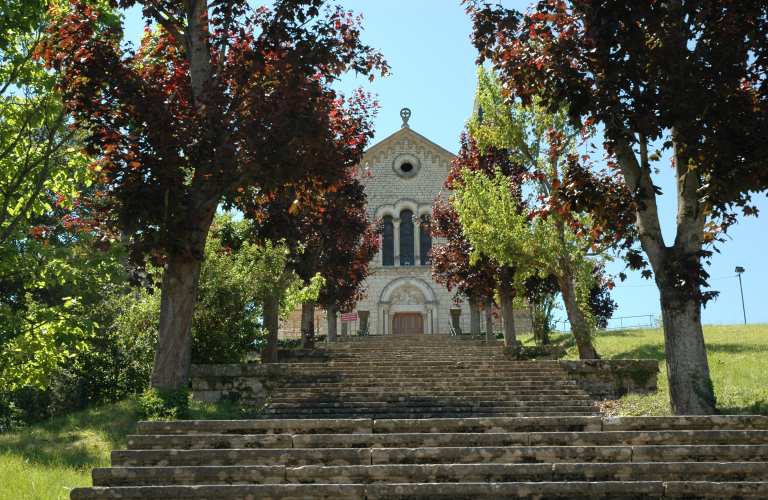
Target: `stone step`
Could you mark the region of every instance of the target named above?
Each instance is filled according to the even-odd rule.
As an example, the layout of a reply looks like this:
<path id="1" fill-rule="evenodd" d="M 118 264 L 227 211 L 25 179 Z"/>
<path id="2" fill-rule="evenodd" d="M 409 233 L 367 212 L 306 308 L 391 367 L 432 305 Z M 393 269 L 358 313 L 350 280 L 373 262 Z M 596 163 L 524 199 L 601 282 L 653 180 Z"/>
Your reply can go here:
<path id="1" fill-rule="evenodd" d="M 559 414 L 585 414 L 592 415 L 598 413 L 598 409 L 594 407 L 573 407 L 569 406 L 553 407 L 489 407 L 479 408 L 446 406 L 442 407 L 368 408 L 362 403 L 360 407 L 342 408 L 315 408 L 307 407 L 288 409 L 273 408 L 267 407 L 260 412 L 262 418 L 288 418 L 352 418 L 356 417 L 375 418 L 452 418 L 488 416 L 506 416 L 510 417 L 523 416 L 543 416 Z"/>
<path id="2" fill-rule="evenodd" d="M 458 385 L 447 382 L 443 383 L 420 384 L 416 382 L 409 384 L 393 384 L 388 387 L 384 381 L 378 385 L 372 384 L 368 386 L 360 385 L 349 387 L 345 383 L 331 384 L 290 384 L 278 386 L 278 391 L 324 390 L 329 391 L 360 392 L 381 391 L 391 393 L 397 393 L 401 390 L 407 390 L 412 393 L 445 391 L 474 392 L 504 392 L 524 390 L 535 391 L 536 387 L 542 385 L 541 383 L 520 381 L 514 384 L 502 385 L 474 386 L 474 384 Z M 561 381 L 556 384 L 559 393 L 561 388 L 579 391 L 578 385 L 572 381 Z"/>
<path id="3" fill-rule="evenodd" d="M 768 430 L 768 417 L 751 415 L 734 415 L 732 416 L 683 416 L 661 417 L 565 417 L 492 418 L 438 419 L 429 421 L 401 419 L 381 419 L 374 422 L 374 433 L 449 432 L 561 432 L 604 431 L 651 431 L 674 430 Z"/>
<path id="4" fill-rule="evenodd" d="M 589 396 L 584 394 L 562 394 L 540 395 L 536 394 L 512 395 L 503 394 L 495 396 L 488 395 L 480 396 L 453 396 L 450 401 L 465 402 L 510 401 L 590 401 Z M 371 401 L 371 396 L 353 396 L 349 395 L 342 397 L 329 396 L 319 397 L 312 397 L 309 393 L 305 395 L 280 395 L 270 398 L 271 403 L 292 403 L 296 402 L 319 403 L 353 402 L 362 401 Z M 387 402 L 426 402 L 445 401 L 438 396 L 423 397 L 394 395 L 383 393 L 379 393 L 376 400 Z"/>
<path id="5" fill-rule="evenodd" d="M 527 463 L 597 462 L 602 463 L 625 462 L 764 462 L 768 460 L 768 445 L 686 445 L 620 446 L 455 446 L 408 448 L 323 448 L 188 450 L 121 450 L 112 452 L 112 466 L 117 467 L 175 466 L 276 465 L 296 466 L 303 465 L 352 465 L 403 464 L 500 463 L 504 464 Z"/>
<path id="6" fill-rule="evenodd" d="M 717 415 L 713 416 L 681 416 L 659 417 L 606 417 L 603 421 L 603 430 L 729 430 L 768 430 L 768 417 L 756 415 L 730 415 L 724 416 Z"/>
<path id="7" fill-rule="evenodd" d="M 705 500 L 764 499 L 768 497 L 768 482 L 649 481 L 615 482 L 593 482 L 445 483 L 404 483 L 357 485 L 343 485 L 321 484 L 158 486 L 74 488 L 71 493 L 71 500 L 130 499 L 200 499 L 220 498 L 232 500 L 277 499 L 285 500 L 330 499 L 378 500 L 423 498 L 449 500 L 526 498 L 540 500 L 638 500 L 668 499 Z"/>
<path id="8" fill-rule="evenodd" d="M 260 420 L 207 420 L 185 421 L 142 421 L 138 423 L 138 433 L 142 435 L 158 435 L 169 434 L 184 435 L 207 434 L 287 434 L 320 433 L 324 434 L 347 433 L 371 433 L 373 429 L 373 420 L 364 418 L 354 419 L 326 419 L 274 420 L 270 421 Z"/>
<path id="9" fill-rule="evenodd" d="M 463 447 L 384 448 L 372 448 L 372 464 L 379 464 L 500 463 L 593 462 L 717 462 L 721 461 L 734 462 L 765 462 L 768 458 L 768 445 L 676 445 L 670 446 L 656 445 L 654 446 L 559 446 Z"/>
<path id="10" fill-rule="evenodd" d="M 213 499 L 244 500 L 267 499 L 294 500 L 334 500 L 338 499 L 361 500 L 366 500 L 366 485 L 308 485 L 286 484 L 275 485 L 266 484 L 264 485 L 229 485 L 161 486 L 111 487 L 76 488 L 71 491 L 70 500 L 95 500 L 120 498 L 125 499 Z"/>
<path id="11" fill-rule="evenodd" d="M 645 445 L 657 443 L 667 445 L 679 444 L 688 445 L 696 444 L 700 445 L 709 444 L 725 445 L 736 444 L 768 444 L 768 431 L 615 431 L 596 432 L 504 433 L 439 433 L 328 435 L 318 434 L 293 436 L 293 444 L 294 448 L 323 447 L 413 447 L 466 446 L 510 446 L 514 445 L 543 446 Z"/>
<path id="12" fill-rule="evenodd" d="M 581 417 L 459 418 L 455 419 L 447 418 L 430 420 L 396 419 L 381 419 L 374 421 L 367 418 L 345 419 L 251 420 L 160 421 L 138 422 L 138 434 L 146 435 L 242 434 L 246 435 L 265 434 L 334 434 L 393 433 L 526 432 L 537 433 L 556 432 L 637 431 L 742 430 L 768 430 L 768 417 L 760 416 L 736 415 L 732 416 L 623 417 L 603 417 L 597 416 Z"/>
<path id="13" fill-rule="evenodd" d="M 311 409 L 330 408 L 334 409 L 357 408 L 385 408 L 389 409 L 402 408 L 412 409 L 417 408 L 467 408 L 471 409 L 480 408 L 527 408 L 550 407 L 589 407 L 594 410 L 594 404 L 587 400 L 555 400 L 533 401 L 522 401 L 511 399 L 507 401 L 489 401 L 485 400 L 475 401 L 451 401 L 447 400 L 441 401 L 437 400 L 427 401 L 405 401 L 401 402 L 385 401 L 379 401 L 374 398 L 363 402 L 347 402 L 343 401 L 331 402 L 316 402 L 308 401 L 297 403 L 285 403 L 273 402 L 268 405 L 269 409 L 295 409 L 306 408 Z"/>
<path id="14" fill-rule="evenodd" d="M 538 417 L 546 417 L 555 416 L 559 417 L 580 416 L 596 416 L 600 414 L 596 411 L 592 412 L 585 410 L 577 412 L 567 412 L 555 411 L 543 413 L 544 412 L 501 412 L 487 413 L 475 412 L 449 413 L 445 412 L 437 413 L 420 413 L 398 414 L 382 412 L 360 413 L 354 412 L 346 414 L 339 414 L 335 415 L 327 414 L 320 415 L 311 413 L 307 414 L 284 413 L 265 414 L 257 417 L 261 419 L 314 419 L 322 417 L 329 418 L 334 416 L 339 418 L 355 416 L 353 417 L 376 419 L 394 419 L 406 417 L 410 419 L 440 419 L 447 418 L 458 419 L 471 417 L 482 418 L 501 418 Z"/>
<path id="15" fill-rule="evenodd" d="M 368 500 L 406 499 L 437 499 L 446 500 L 526 498 L 540 500 L 594 500 L 598 499 L 613 500 L 655 500 L 677 498 L 689 500 L 709 500 L 764 499 L 768 493 L 768 482 L 741 483 L 687 482 L 662 481 L 628 482 L 610 482 L 491 483 L 479 483 L 373 484 L 366 487 Z"/>
<path id="16" fill-rule="evenodd" d="M 646 481 L 724 481 L 737 479 L 741 481 L 761 481 L 768 477 L 768 463 L 735 462 L 735 463 L 585 463 L 566 464 L 556 463 L 526 464 L 459 464 L 437 465 L 391 465 L 320 467 L 312 466 L 286 468 L 286 482 L 305 484 L 414 483 L 475 482 L 479 483 L 573 481 L 625 481 L 629 482 Z"/>
<path id="17" fill-rule="evenodd" d="M 138 486 L 199 485 L 252 484 L 286 484 L 286 466 L 279 466 L 197 466 L 175 467 L 128 467 L 94 468 L 92 474 L 93 486 Z"/>
<path id="18" fill-rule="evenodd" d="M 383 379 L 394 382 L 407 381 L 439 381 L 442 374 L 433 374 L 422 376 L 401 373 L 384 375 L 373 373 L 367 373 L 359 375 L 322 373 L 324 374 L 293 374 L 284 376 L 281 380 L 283 383 L 288 382 L 336 382 L 342 380 L 346 382 L 368 382 Z M 564 374 L 554 372 L 550 375 L 535 375 L 517 374 L 512 376 L 492 375 L 487 374 L 467 375 L 464 370 L 456 370 L 452 375 L 456 377 L 456 381 L 469 382 L 475 382 L 502 383 L 523 380 L 572 380 Z"/>
<path id="19" fill-rule="evenodd" d="M 156 450 L 171 449 L 180 450 L 203 449 L 243 449 L 266 448 L 292 448 L 294 435 L 288 434 L 266 434 L 246 435 L 224 434 L 193 434 L 189 435 L 127 435 L 127 450 Z M 338 436 L 356 436 L 353 434 L 342 434 Z"/>
<path id="20" fill-rule="evenodd" d="M 166 449 L 221 449 L 335 447 L 391 447 L 450 446 L 459 443 L 466 446 L 551 445 L 623 445 L 659 443 L 668 444 L 767 444 L 768 440 L 765 431 L 653 431 L 615 432 L 600 432 L 572 433 L 512 433 L 500 432 L 478 433 L 422 433 L 400 434 L 359 434 L 235 435 L 231 434 L 189 435 L 139 435 L 127 436 L 128 449 L 135 450 Z"/>
<path id="21" fill-rule="evenodd" d="M 140 467 L 94 468 L 92 474 L 94 486 L 113 486 L 259 484 L 338 484 L 475 482 L 480 483 L 574 481 L 724 481 L 737 479 L 743 481 L 760 481 L 768 477 L 768 462 L 699 463 L 677 463 L 596 463 L 486 464 L 408 465 L 306 466 L 297 467 L 267 466 Z"/>
<path id="22" fill-rule="evenodd" d="M 507 388 L 522 387 L 540 385 L 563 385 L 576 387 L 576 383 L 572 380 L 564 377 L 550 378 L 535 377 L 505 380 L 475 380 L 468 378 L 453 378 L 449 380 L 442 378 L 429 379 L 411 378 L 389 378 L 375 377 L 368 380 L 364 379 L 350 378 L 302 380 L 281 380 L 278 386 L 280 388 L 308 388 L 338 386 L 353 390 L 359 388 L 369 388 L 394 389 L 402 387 L 429 388 L 453 388 L 457 387 L 478 388 L 493 388 L 499 390 Z M 226 385 L 216 385 L 212 388 L 217 389 L 226 389 Z"/>
<path id="23" fill-rule="evenodd" d="M 579 389 L 546 390 L 523 389 L 519 390 L 489 391 L 458 390 L 454 391 L 399 391 L 395 393 L 384 391 L 377 392 L 378 397 L 405 397 L 422 398 L 450 397 L 457 400 L 466 397 L 479 397 L 492 399 L 501 398 L 505 400 L 512 398 L 539 394 L 543 397 L 556 396 L 579 396 L 581 400 L 585 394 Z M 346 391 L 342 389 L 336 391 L 330 390 L 326 391 L 290 390 L 281 391 L 273 396 L 273 398 L 291 398 L 334 397 L 345 398 L 358 397 L 370 399 L 371 391 L 362 392 L 352 391 Z"/>
<path id="24" fill-rule="evenodd" d="M 113 468 L 128 467 L 166 467 L 199 466 L 268 466 L 279 465 L 290 466 L 313 465 L 371 465 L 371 450 L 367 448 L 346 448 L 318 449 L 308 448 L 306 449 L 231 449 L 209 450 L 116 450 L 111 452 L 111 461 Z"/>

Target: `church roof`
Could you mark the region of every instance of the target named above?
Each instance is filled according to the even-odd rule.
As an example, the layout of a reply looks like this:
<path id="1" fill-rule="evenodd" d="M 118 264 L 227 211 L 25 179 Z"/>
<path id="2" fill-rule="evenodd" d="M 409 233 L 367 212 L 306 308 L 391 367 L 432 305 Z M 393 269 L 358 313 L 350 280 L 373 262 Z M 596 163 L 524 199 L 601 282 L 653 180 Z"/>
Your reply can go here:
<path id="1" fill-rule="evenodd" d="M 411 129 L 405 122 L 399 130 L 380 141 L 366 150 L 364 155 L 376 154 L 380 148 L 385 148 L 398 141 L 407 138 L 413 143 L 423 146 L 426 150 L 431 150 L 436 154 L 440 156 L 445 155 L 449 160 L 457 155 L 451 152 Z"/>

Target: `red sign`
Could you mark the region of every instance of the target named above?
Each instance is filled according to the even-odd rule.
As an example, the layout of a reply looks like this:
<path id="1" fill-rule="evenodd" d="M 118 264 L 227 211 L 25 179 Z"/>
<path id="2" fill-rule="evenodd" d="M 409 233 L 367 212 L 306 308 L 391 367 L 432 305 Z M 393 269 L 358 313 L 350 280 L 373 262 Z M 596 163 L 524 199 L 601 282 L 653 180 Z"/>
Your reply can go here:
<path id="1" fill-rule="evenodd" d="M 340 315 L 341 321 L 341 323 L 345 323 L 354 322 L 358 321 L 358 314 L 356 313 L 346 313 Z"/>

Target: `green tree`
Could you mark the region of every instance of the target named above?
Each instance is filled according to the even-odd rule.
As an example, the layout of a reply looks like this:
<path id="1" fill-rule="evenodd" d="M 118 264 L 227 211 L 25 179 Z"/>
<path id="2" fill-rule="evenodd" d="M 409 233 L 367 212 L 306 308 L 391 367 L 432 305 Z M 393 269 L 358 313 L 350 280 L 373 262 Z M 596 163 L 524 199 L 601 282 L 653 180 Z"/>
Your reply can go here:
<path id="1" fill-rule="evenodd" d="M 478 111 L 469 121 L 467 127 L 481 148 L 507 148 L 518 163 L 524 167 L 518 174 L 495 179 L 474 175 L 457 194 L 457 211 L 477 252 L 482 252 L 507 264 L 520 266 L 518 272 L 523 279 L 541 271 L 557 277 L 566 310 L 582 359 L 592 359 L 597 356 L 590 340 L 595 323 L 588 299 L 595 282 L 593 271 L 597 259 L 616 246 L 619 240 L 605 233 L 589 214 L 569 202 L 569 180 L 574 171 L 600 178 L 603 183 L 619 183 L 611 174 L 590 174 L 591 165 L 579 163 L 575 148 L 584 139 L 584 131 L 571 127 L 566 108 L 551 114 L 535 100 L 528 107 L 513 99 L 492 72 L 480 68 L 477 97 Z M 518 199 L 515 193 L 530 193 L 526 199 Z"/>
<path id="2" fill-rule="evenodd" d="M 45 69 L 36 52 L 51 18 L 47 13 L 48 2 L 11 1 L 0 3 L 0 166 L 0 375 L 4 389 L 29 384 L 39 387 L 48 385 L 49 375 L 76 352 L 86 348 L 85 340 L 93 331 L 93 325 L 87 312 L 88 290 L 97 290 L 107 281 L 120 279 L 121 271 L 115 264 L 120 252 L 117 248 L 107 255 L 92 251 L 91 246 L 97 239 L 77 215 L 84 206 L 78 203 L 79 191 L 92 184 L 94 172 L 89 169 L 79 134 L 70 128 L 69 116 L 55 87 L 57 75 Z M 107 8 L 100 21 L 111 23 L 116 21 Z"/>

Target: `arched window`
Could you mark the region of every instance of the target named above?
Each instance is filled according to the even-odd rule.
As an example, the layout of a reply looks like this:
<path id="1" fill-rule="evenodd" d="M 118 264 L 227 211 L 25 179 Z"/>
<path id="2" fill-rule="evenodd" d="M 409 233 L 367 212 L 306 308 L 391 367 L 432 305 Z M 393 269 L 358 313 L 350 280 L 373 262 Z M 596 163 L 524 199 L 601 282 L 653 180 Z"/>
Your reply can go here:
<path id="1" fill-rule="evenodd" d="M 394 232 L 393 217 L 389 215 L 383 216 L 383 224 L 384 226 L 383 231 L 382 254 L 382 266 L 394 266 Z"/>
<path id="2" fill-rule="evenodd" d="M 432 243 L 430 227 L 430 219 L 429 215 L 425 214 L 421 216 L 421 223 L 419 226 L 420 250 L 420 265 L 429 265 L 430 263 L 429 253 L 432 247 Z"/>
<path id="3" fill-rule="evenodd" d="M 401 223 L 400 224 L 400 266 L 411 265 L 415 265 L 414 258 L 414 232 L 413 213 L 409 210 L 403 210 L 400 214 Z"/>

